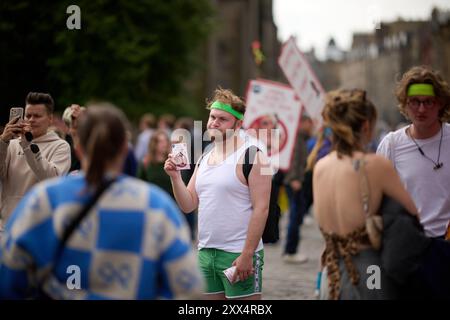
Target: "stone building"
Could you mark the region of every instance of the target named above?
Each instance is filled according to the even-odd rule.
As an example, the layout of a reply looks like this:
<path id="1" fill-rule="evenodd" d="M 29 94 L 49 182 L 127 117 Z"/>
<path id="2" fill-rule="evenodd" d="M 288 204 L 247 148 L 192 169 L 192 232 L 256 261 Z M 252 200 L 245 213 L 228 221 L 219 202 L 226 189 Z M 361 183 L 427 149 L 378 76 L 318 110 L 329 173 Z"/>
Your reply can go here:
<path id="1" fill-rule="evenodd" d="M 401 75 L 411 67 L 417 65 L 429 65 L 433 68 L 439 70 L 447 81 L 450 81 L 450 12 L 441 11 L 434 9 L 428 21 L 410 21 L 400 20 L 388 23 L 381 23 L 379 28 L 372 33 L 354 33 L 351 48 L 342 61 L 330 58 L 325 61 L 312 61 L 313 67 L 326 90 L 341 88 L 352 88 L 356 87 L 365 89 L 379 110 L 380 117 L 393 127 L 403 120 L 396 107 L 396 100 L 394 94 L 395 85 Z M 330 41 L 329 46 L 333 45 L 336 52 L 335 43 Z"/>
<path id="2" fill-rule="evenodd" d="M 373 33 L 354 33 L 351 49 L 347 52 L 342 51 L 332 38 L 328 44 L 325 61 L 317 60 L 313 51 L 304 53 L 323 86 L 325 90 L 359 87 L 365 89 L 378 108 L 380 117 L 393 127 L 403 120 L 396 107 L 396 100 L 394 94 L 395 85 L 400 76 L 412 66 L 426 64 L 440 71 L 446 80 L 450 82 L 450 12 L 434 9 L 426 21 L 406 21 L 401 19 L 387 23 L 381 23 Z M 245 96 L 248 81 L 259 77 L 288 83 L 277 63 L 281 45 L 277 37 L 277 28 L 273 19 L 272 0 L 211 0 L 216 12 L 214 27 L 208 40 L 203 49 L 204 64 L 201 70 L 190 83 L 198 87 L 192 88 L 202 103 L 205 97 L 210 97 L 214 89 L 218 86 L 231 89 L 239 95 Z M 264 56 L 264 62 L 258 66 L 255 61 L 252 51 L 252 44 L 255 40 L 259 42 Z"/>
<path id="3" fill-rule="evenodd" d="M 231 89 L 240 96 L 245 96 L 248 81 L 260 77 L 276 80 L 283 76 L 278 66 L 277 61 L 281 45 L 277 38 L 277 28 L 273 19 L 272 0 L 211 0 L 215 11 L 214 27 L 205 46 L 203 53 L 204 63 L 201 73 L 197 73 L 195 81 L 189 82 L 199 85 L 195 89 L 200 99 L 211 96 L 215 88 L 219 86 Z M 259 42 L 265 60 L 258 66 L 255 62 L 251 44 L 255 41 Z"/>

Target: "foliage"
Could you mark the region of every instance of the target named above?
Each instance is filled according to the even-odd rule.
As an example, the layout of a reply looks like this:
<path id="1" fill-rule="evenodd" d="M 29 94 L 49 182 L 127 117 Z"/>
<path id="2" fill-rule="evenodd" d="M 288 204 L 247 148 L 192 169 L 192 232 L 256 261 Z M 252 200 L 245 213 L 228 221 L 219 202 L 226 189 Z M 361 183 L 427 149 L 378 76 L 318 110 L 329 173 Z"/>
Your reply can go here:
<path id="1" fill-rule="evenodd" d="M 194 102 L 184 99 L 182 88 L 188 76 L 198 65 L 198 49 L 206 37 L 211 26 L 212 12 L 210 0 L 172 0 L 168 1 L 152 0 L 133 1 L 117 0 L 87 0 L 54 2 L 46 0 L 40 2 L 24 1 L 1 3 L 0 31 L 1 47 L 1 90 L 9 92 L 6 101 L 18 104 L 29 90 L 43 90 L 51 93 L 60 109 L 72 103 L 83 104 L 92 100 L 108 100 L 121 106 L 132 118 L 144 112 L 170 112 L 176 114 L 195 112 L 188 109 Z M 77 4 L 81 10 L 81 30 L 69 30 L 65 24 L 70 15 L 65 10 L 71 4 Z"/>

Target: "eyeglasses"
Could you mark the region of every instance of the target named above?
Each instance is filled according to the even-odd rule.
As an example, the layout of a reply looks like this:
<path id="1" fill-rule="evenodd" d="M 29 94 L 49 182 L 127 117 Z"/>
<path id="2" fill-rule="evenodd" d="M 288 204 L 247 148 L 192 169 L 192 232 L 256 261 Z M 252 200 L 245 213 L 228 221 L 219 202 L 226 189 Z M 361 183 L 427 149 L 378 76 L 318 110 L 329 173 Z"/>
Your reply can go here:
<path id="1" fill-rule="evenodd" d="M 412 109 L 419 109 L 420 105 L 423 105 L 424 108 L 428 110 L 433 108 L 436 104 L 436 100 L 433 98 L 429 98 L 422 100 L 415 98 L 411 99 L 408 99 L 407 101 L 407 105 Z"/>

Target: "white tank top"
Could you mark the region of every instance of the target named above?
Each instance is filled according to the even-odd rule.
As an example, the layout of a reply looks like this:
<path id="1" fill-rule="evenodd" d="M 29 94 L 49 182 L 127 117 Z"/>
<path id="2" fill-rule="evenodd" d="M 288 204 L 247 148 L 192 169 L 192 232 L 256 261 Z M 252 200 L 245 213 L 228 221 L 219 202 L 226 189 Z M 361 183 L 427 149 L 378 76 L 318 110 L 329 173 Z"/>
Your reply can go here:
<path id="1" fill-rule="evenodd" d="M 206 154 L 200 162 L 197 174 L 195 187 L 199 199 L 198 216 L 198 235 L 199 239 L 198 248 L 213 248 L 235 253 L 241 253 L 244 247 L 247 235 L 249 223 L 253 209 L 248 186 L 242 183 L 237 176 L 236 171 L 236 167 L 240 158 L 248 147 L 248 144 L 244 143 L 237 151 L 227 157 L 221 164 L 215 165 L 209 165 L 208 161 L 211 155 L 211 151 Z M 261 239 L 256 250 L 257 252 L 264 247 Z"/>

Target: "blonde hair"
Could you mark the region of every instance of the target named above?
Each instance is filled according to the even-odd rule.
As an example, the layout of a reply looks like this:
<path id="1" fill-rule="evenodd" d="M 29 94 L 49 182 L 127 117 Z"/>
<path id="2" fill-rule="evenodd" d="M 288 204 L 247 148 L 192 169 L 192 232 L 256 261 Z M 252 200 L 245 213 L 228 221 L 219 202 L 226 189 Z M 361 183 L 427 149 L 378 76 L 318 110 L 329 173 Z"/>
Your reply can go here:
<path id="1" fill-rule="evenodd" d="M 446 122 L 450 120 L 450 88 L 448 84 L 437 71 L 433 71 L 429 66 L 415 66 L 405 73 L 401 79 L 397 84 L 395 94 L 399 103 L 398 107 L 402 115 L 409 119 L 406 110 L 407 98 L 407 92 L 409 85 L 417 83 L 425 83 L 433 85 L 434 91 L 436 96 L 444 106 L 439 113 L 439 120 L 442 122 Z"/>
<path id="2" fill-rule="evenodd" d="M 375 122 L 377 114 L 376 110 L 372 102 L 367 99 L 365 90 L 354 89 L 352 90 L 338 90 L 329 92 L 326 97 L 325 107 L 322 113 L 325 125 L 331 128 L 333 135 L 332 141 L 333 145 L 333 149 L 337 151 L 338 157 L 345 155 L 351 156 L 355 150 L 363 151 L 363 147 L 361 144 L 361 136 L 362 126 L 365 121 L 369 121 L 371 125 Z"/>

